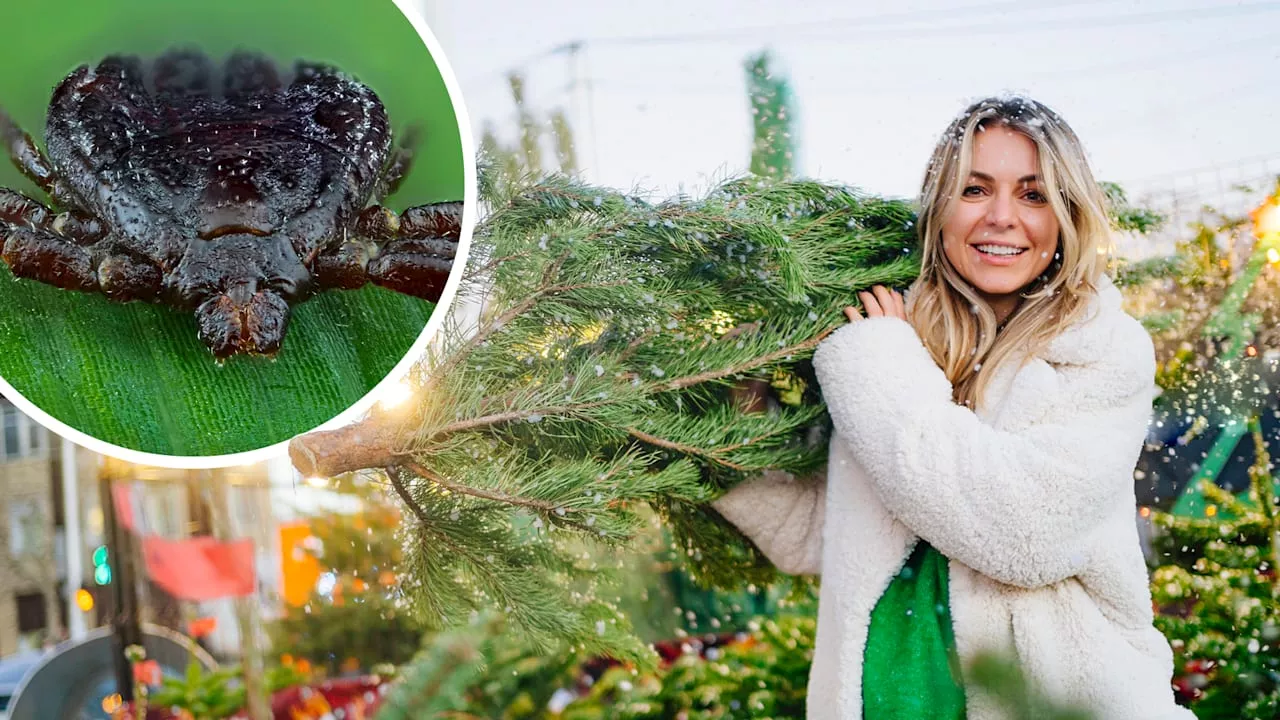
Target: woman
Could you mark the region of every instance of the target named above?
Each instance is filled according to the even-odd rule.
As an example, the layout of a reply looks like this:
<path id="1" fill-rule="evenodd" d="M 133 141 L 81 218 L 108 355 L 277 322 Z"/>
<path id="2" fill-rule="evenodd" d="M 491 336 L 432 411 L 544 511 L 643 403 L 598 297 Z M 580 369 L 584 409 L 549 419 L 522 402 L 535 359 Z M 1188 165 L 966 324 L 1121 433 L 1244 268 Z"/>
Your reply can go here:
<path id="1" fill-rule="evenodd" d="M 1056 114 L 1030 99 L 994 98 L 977 102 L 955 119 L 935 148 L 921 194 L 922 271 L 908 298 L 880 287 L 860 294 L 866 318 L 852 307 L 844 311 L 852 323 L 827 337 L 815 354 L 814 365 L 834 424 L 826 477 L 802 480 L 771 474 L 740 485 L 715 502 L 716 510 L 742 530 L 784 573 L 821 573 L 817 642 L 809 686 L 809 718 L 1002 718 L 991 699 L 966 686 L 958 673 L 977 652 L 992 651 L 1016 657 L 1024 672 L 1052 697 L 1091 710 L 1101 720 L 1193 718 L 1173 701 L 1171 648 L 1153 625 L 1152 601 L 1135 523 L 1132 472 L 1145 437 L 1154 391 L 1154 351 L 1145 329 L 1121 309 L 1121 295 L 1103 273 L 1108 247 L 1109 218 L 1077 137 Z"/>

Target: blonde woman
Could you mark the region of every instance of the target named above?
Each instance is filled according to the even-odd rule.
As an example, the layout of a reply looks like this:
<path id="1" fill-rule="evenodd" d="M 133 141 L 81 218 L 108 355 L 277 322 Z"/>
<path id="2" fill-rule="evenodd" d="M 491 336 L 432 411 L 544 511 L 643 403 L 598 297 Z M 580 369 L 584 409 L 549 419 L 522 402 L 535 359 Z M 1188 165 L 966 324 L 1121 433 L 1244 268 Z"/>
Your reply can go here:
<path id="1" fill-rule="evenodd" d="M 983 720 L 1002 717 L 988 698 L 969 690 L 961 674 L 969 659 L 983 650 L 1015 656 L 1025 673 L 1057 699 L 1091 710 L 1099 720 L 1191 719 L 1193 715 L 1173 702 L 1171 648 L 1153 625 L 1152 603 L 1135 521 L 1132 473 L 1147 430 L 1154 390 L 1154 352 L 1145 329 L 1121 309 L 1121 295 L 1104 274 L 1109 228 L 1104 202 L 1077 137 L 1057 114 L 1027 98 L 993 98 L 974 103 L 952 122 L 933 152 L 920 199 L 922 271 L 906 299 L 880 286 L 860 295 L 865 317 L 852 307 L 844 310 L 851 323 L 822 342 L 813 361 L 834 425 L 825 477 L 800 479 L 770 474 L 739 486 L 714 502 L 716 510 L 742 530 L 784 573 L 821 575 L 817 642 L 809 686 L 809 718 Z"/>

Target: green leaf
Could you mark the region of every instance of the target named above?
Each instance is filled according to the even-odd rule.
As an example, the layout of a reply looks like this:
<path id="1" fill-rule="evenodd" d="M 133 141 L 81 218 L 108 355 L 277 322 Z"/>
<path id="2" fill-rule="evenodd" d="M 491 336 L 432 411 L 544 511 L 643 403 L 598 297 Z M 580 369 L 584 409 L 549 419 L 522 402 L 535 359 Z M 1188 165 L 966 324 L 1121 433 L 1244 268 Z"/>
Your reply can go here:
<path id="1" fill-rule="evenodd" d="M 200 456 L 243 452 L 280 442 L 332 419 L 372 389 L 398 363 L 424 328 L 434 305 L 379 289 L 326 293 L 298 307 L 278 361 L 238 357 L 220 368 L 197 339 L 191 314 L 149 304 L 112 304 L 100 296 L 69 292 L 25 281 L 16 282 L 0 263 L 0 374 L 31 402 L 73 428 L 115 445 L 154 454 Z M 198 46 L 217 59 L 238 48 L 260 50 L 287 65 L 300 58 L 334 64 L 372 87 L 383 101 L 397 135 L 412 125 L 423 130 L 412 170 L 386 204 L 397 211 L 419 204 L 464 198 L 464 162 L 457 120 L 439 69 L 418 34 L 392 2 L 366 3 L 355 13 L 349 0 L 316 0 L 305 5 L 238 0 L 209 3 L 174 3 L 169 0 L 125 0 L 109 5 L 91 0 L 67 0 L 56 14 L 33 2 L 6 7 L 6 21 L 24 30 L 0 46 L 0 103 L 43 147 L 45 114 L 53 87 L 75 67 L 121 51 L 149 57 L 174 46 Z M 0 185 L 43 199 L 43 195 L 0 154 Z"/>
<path id="2" fill-rule="evenodd" d="M 0 307 L 7 309 L 0 325 L 0 374 L 23 396 L 60 421 L 101 440 L 132 449 L 164 455 L 216 455 L 247 451 L 274 444 L 325 423 L 361 398 L 393 369 L 423 330 L 435 305 L 377 287 L 324 293 L 298 306 L 279 358 L 235 357 L 220 366 L 197 338 L 193 315 L 157 305 L 112 302 L 101 296 L 69 292 L 26 280 L 16 280 L 0 265 Z"/>

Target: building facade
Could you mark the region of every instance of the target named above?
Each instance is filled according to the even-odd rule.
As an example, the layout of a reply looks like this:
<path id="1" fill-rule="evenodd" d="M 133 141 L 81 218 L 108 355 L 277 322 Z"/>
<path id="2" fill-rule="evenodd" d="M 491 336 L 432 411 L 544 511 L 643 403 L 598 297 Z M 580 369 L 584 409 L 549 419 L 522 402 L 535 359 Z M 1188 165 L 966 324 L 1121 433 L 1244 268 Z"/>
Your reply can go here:
<path id="1" fill-rule="evenodd" d="M 49 448 L 55 437 L 19 411 L 6 400 L 0 399 L 0 497 L 4 498 L 0 515 L 0 657 L 28 647 L 39 646 L 48 638 L 59 638 L 65 625 L 65 604 L 60 597 L 59 546 L 57 498 L 55 492 L 58 469 Z"/>

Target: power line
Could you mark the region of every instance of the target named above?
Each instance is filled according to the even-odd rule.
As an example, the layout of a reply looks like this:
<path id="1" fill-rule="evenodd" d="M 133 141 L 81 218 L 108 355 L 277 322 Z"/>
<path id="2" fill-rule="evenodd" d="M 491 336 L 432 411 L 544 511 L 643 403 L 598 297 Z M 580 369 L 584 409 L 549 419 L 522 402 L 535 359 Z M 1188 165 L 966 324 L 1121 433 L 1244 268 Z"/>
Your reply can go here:
<path id="1" fill-rule="evenodd" d="M 710 39 L 725 39 L 749 37 L 760 31 L 774 32 L 813 29 L 823 30 L 851 25 L 859 27 L 871 27 L 900 24 L 919 20 L 936 21 L 944 18 L 970 15 L 975 12 L 1014 9 L 1035 12 L 1084 5 L 1098 5 L 1098 0 L 1069 0 L 1049 5 L 1030 6 L 1025 0 L 1011 0 L 956 8 L 920 10 L 845 18 L 830 18 L 826 20 L 748 25 L 708 32 L 690 33 L 679 33 L 664 35 L 603 37 L 590 39 L 593 44 L 640 44 L 698 42 Z"/>
<path id="2" fill-rule="evenodd" d="M 1010 30 L 1024 31 L 1046 29 L 1089 29 L 1137 25 L 1181 19 L 1198 19 L 1244 15 L 1280 10 L 1280 3 L 1267 2 L 1226 7 L 1195 8 L 1137 13 L 1119 16 L 1057 19 L 1011 23 L 979 23 L 938 27 L 878 28 L 880 16 L 871 16 L 864 18 L 763 26 L 711 32 L 662 35 L 598 37 L 584 41 L 599 46 L 615 46 L 721 42 L 735 42 L 746 39 L 759 30 L 769 30 L 775 33 L 809 29 L 822 33 L 849 27 L 874 31 L 876 39 L 909 37 L 964 36 L 1006 32 Z M 848 40 L 848 34 L 834 39 L 842 42 Z M 1088 3 L 1066 3 L 1055 7 Z M 1027 3 L 1010 3 L 1026 7 Z"/>
<path id="3" fill-rule="evenodd" d="M 927 27 L 881 27 L 915 19 L 937 20 L 959 15 L 968 16 L 979 10 L 993 11 L 1011 7 L 1028 9 L 1024 0 L 1009 2 L 997 2 L 946 10 L 905 12 L 863 17 L 737 27 L 710 32 L 585 38 L 535 53 L 500 71 L 490 71 L 473 79 L 478 80 L 493 79 L 584 45 L 622 47 L 632 45 L 732 42 L 751 39 L 763 30 L 775 36 L 789 34 L 802 36 L 806 42 L 846 42 L 850 36 L 846 33 L 837 38 L 806 36 L 805 30 L 816 31 L 820 34 L 843 28 L 873 31 L 876 39 L 952 36 L 956 37 L 1003 33 L 1009 31 L 1095 29 L 1148 24 L 1176 20 L 1190 20 L 1255 14 L 1280 9 L 1280 2 L 1266 2 L 1243 5 L 1188 8 L 1116 16 L 1058 19 L 1016 22 L 989 22 Z M 1078 0 L 1029 8 L 1034 12 L 1098 3 L 1088 0 Z"/>
<path id="4" fill-rule="evenodd" d="M 1237 39 L 1232 46 L 1211 48 L 1200 52 L 1177 52 L 1078 67 L 1059 68 L 1027 72 L 1030 79 L 1066 76 L 1076 76 L 1079 81 L 1096 82 L 1096 74 L 1103 73 L 1115 74 L 1155 66 L 1170 66 L 1212 58 L 1229 56 L 1272 49 L 1261 43 L 1271 38 L 1274 34 L 1268 33 L 1255 37 Z M 671 85 L 660 78 L 654 78 L 651 84 L 612 81 L 606 77 L 592 77 L 592 81 L 607 86 L 607 93 L 658 91 L 663 94 L 678 95 L 682 94 L 741 93 L 743 88 L 727 84 L 704 83 L 693 85 Z M 954 89 L 955 81 L 948 80 L 929 83 L 913 83 L 910 87 L 882 85 L 878 86 L 851 84 L 836 85 L 819 81 L 815 83 L 818 88 L 843 92 L 890 93 L 915 93 L 941 88 Z"/>
<path id="5" fill-rule="evenodd" d="M 827 21 L 808 21 L 799 23 L 767 24 L 750 25 L 716 31 L 717 34 L 753 33 L 761 30 L 772 31 L 791 28 L 826 28 L 833 24 L 854 23 L 864 26 L 899 23 L 914 20 L 935 20 L 942 18 L 967 15 L 977 11 L 1000 10 L 1008 8 L 1025 10 L 1029 7 L 1025 0 L 1007 0 L 958 8 L 921 10 L 851 18 L 838 18 Z M 682 35 L 658 36 L 643 36 L 587 39 L 568 42 L 530 54 L 500 70 L 492 70 L 476 75 L 474 79 L 489 79 L 495 77 L 503 77 L 517 69 L 531 65 L 570 51 L 575 47 L 589 42 L 596 44 L 634 39 L 645 40 L 657 40 L 684 37 L 694 40 L 704 35 L 703 33 L 691 33 Z M 1033 11 L 1051 10 L 1075 6 L 1100 4 L 1100 0 L 1067 0 L 1063 2 L 1029 8 Z"/>

